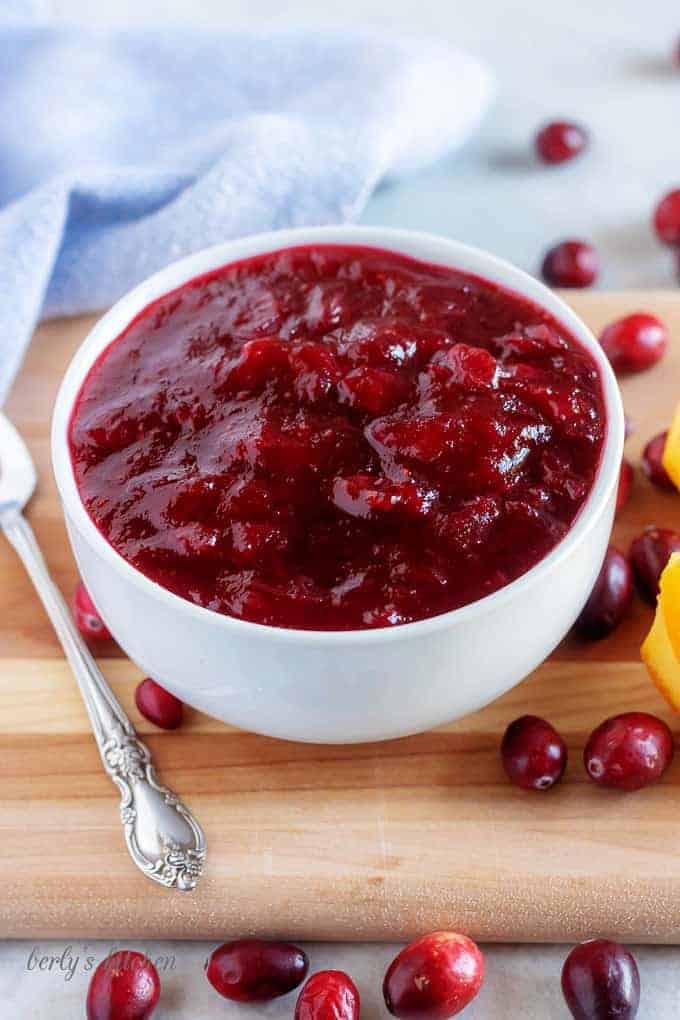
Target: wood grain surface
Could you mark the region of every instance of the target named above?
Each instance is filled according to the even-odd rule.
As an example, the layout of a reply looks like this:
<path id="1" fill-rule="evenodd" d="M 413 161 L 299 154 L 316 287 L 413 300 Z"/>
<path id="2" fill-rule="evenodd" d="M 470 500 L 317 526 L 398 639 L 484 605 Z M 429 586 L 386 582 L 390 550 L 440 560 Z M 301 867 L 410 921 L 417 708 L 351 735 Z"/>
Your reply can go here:
<path id="1" fill-rule="evenodd" d="M 680 755 L 660 785 L 628 796 L 601 790 L 587 780 L 580 755 L 588 732 L 607 715 L 634 708 L 659 713 L 678 730 L 678 722 L 649 682 L 637 652 L 652 613 L 640 600 L 619 632 L 591 646 L 568 638 L 550 660 L 507 696 L 469 718 L 420 736 L 374 745 L 339 747 L 300 745 L 245 734 L 192 711 L 180 732 L 162 733 L 145 722 L 133 707 L 133 691 L 141 673 L 110 644 L 101 649 L 101 668 L 152 748 L 162 777 L 189 802 L 206 829 L 209 850 L 207 874 L 195 894 L 187 896 L 161 889 L 142 877 L 127 857 L 118 820 L 118 794 L 103 772 L 76 688 L 53 633 L 28 580 L 7 544 L 0 539 L 0 863 L 3 871 L 0 936 L 137 937 L 222 937 L 259 933 L 303 938 L 356 940 L 405 938 L 428 929 L 451 926 L 482 940 L 572 940 L 592 934 L 614 935 L 629 941 L 680 942 Z M 58 585 L 70 597 L 77 580 L 51 473 L 48 444 L 49 420 L 59 378 L 92 319 L 80 318 L 41 325 L 6 408 L 35 456 L 41 483 L 28 513 Z M 655 310 L 670 326 L 674 343 L 668 356 L 656 370 L 624 382 L 624 403 L 637 428 L 626 448 L 636 466 L 643 442 L 665 426 L 680 394 L 680 295 L 637 293 L 570 296 L 573 305 L 596 331 L 612 318 L 639 308 Z M 508 721 L 527 710 L 550 718 L 569 742 L 570 762 L 564 782 L 546 795 L 528 795 L 508 785 L 499 763 L 498 742 Z M 616 527 L 615 540 L 623 548 L 648 523 L 680 527 L 680 497 L 653 489 L 637 469 L 632 498 Z"/>

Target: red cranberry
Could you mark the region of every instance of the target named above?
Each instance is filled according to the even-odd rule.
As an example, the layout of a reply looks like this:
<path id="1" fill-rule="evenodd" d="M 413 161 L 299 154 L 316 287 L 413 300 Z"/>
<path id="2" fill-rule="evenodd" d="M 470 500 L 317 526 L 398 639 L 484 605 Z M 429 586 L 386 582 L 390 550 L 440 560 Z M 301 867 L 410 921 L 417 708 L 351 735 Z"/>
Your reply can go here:
<path id="1" fill-rule="evenodd" d="M 623 509 L 629 500 L 633 479 L 633 470 L 629 461 L 624 458 L 621 465 L 617 490 L 616 505 L 616 513 Z"/>
<path id="2" fill-rule="evenodd" d="M 75 591 L 73 599 L 73 613 L 76 624 L 81 634 L 88 640 L 102 641 L 110 639 L 111 635 L 101 619 L 95 606 L 84 584 L 80 582 Z"/>
<path id="3" fill-rule="evenodd" d="M 158 727 L 169 730 L 175 729 L 180 726 L 183 716 L 183 703 L 175 696 L 150 678 L 145 678 L 137 687 L 135 693 L 135 704 L 142 715 Z"/>
<path id="4" fill-rule="evenodd" d="M 654 227 L 658 237 L 663 243 L 674 247 L 680 245 L 680 188 L 671 191 L 662 198 L 655 209 L 653 221 Z"/>
<path id="5" fill-rule="evenodd" d="M 122 950 L 113 953 L 100 963 L 94 972 L 89 985 L 86 1007 L 88 1020 L 146 1020 L 152 1015 L 160 997 L 160 982 L 156 968 L 149 959 L 139 952 Z"/>
<path id="6" fill-rule="evenodd" d="M 660 577 L 672 553 L 680 551 L 680 534 L 670 529 L 661 529 L 652 526 L 648 528 L 631 543 L 630 557 L 638 589 L 643 598 L 653 606 L 658 595 Z"/>
<path id="7" fill-rule="evenodd" d="M 638 969 L 633 955 L 622 945 L 601 938 L 581 943 L 572 950 L 565 961 L 562 971 L 562 989 L 567 1005 L 575 1020 L 634 1020 L 638 1010 L 640 994 L 640 982 Z"/>
<path id="8" fill-rule="evenodd" d="M 633 574 L 628 559 L 611 545 L 607 551 L 603 565 L 587 602 L 576 622 L 575 628 L 581 636 L 590 640 L 598 640 L 610 634 L 620 623 L 630 608 L 633 595 Z"/>
<path id="9" fill-rule="evenodd" d="M 588 141 L 588 134 L 579 124 L 563 121 L 555 121 L 547 124 L 536 134 L 535 145 L 539 158 L 544 162 L 550 164 L 558 164 L 572 159 L 583 151 Z"/>
<path id="10" fill-rule="evenodd" d="M 464 935 L 440 930 L 427 935 L 406 946 L 394 959 L 386 972 L 383 984 L 384 999 L 389 1012 L 402 1020 L 447 1020 L 461 1012 L 479 992 L 484 976 L 484 958 L 476 944 Z"/>
<path id="11" fill-rule="evenodd" d="M 209 981 L 220 995 L 231 1000 L 243 1003 L 264 1002 L 288 993 L 299 985 L 307 973 L 308 961 L 306 954 L 297 947 L 289 943 L 252 939 L 244 939 L 223 944 L 211 954 L 206 973 Z"/>
<path id="12" fill-rule="evenodd" d="M 668 333 L 666 327 L 656 316 L 642 312 L 637 312 L 617 320 L 606 327 L 600 337 L 600 343 L 614 370 L 618 373 L 635 373 L 649 368 L 661 359 L 668 347 Z"/>
<path id="13" fill-rule="evenodd" d="M 584 751 L 584 763 L 590 778 L 600 785 L 633 791 L 658 780 L 670 764 L 674 754 L 673 736 L 665 722 L 650 714 L 639 712 L 629 712 L 607 719 L 592 732 Z"/>
<path id="14" fill-rule="evenodd" d="M 556 730 L 546 721 L 533 715 L 525 715 L 512 722 L 505 731 L 501 746 L 501 755 L 505 771 L 512 782 L 524 789 L 531 790 L 546 790 L 559 781 L 563 774 L 567 763 L 567 749 L 563 740 Z"/>
<path id="15" fill-rule="evenodd" d="M 646 445 L 642 453 L 641 464 L 643 471 L 651 483 L 660 488 L 675 492 L 675 485 L 667 473 L 662 461 L 667 436 L 667 432 L 664 431 L 651 439 Z"/>
<path id="16" fill-rule="evenodd" d="M 546 282 L 555 287 L 574 288 L 583 288 L 589 286 L 596 280 L 599 273 L 599 259 L 595 248 L 587 242 L 572 240 L 568 240 L 560 243 L 549 250 L 545 256 L 542 265 L 542 275 Z"/>
<path id="17" fill-rule="evenodd" d="M 294 1020 L 359 1020 L 360 1012 L 360 997 L 356 986 L 345 972 L 333 970 L 319 971 L 311 976 L 301 991 L 295 1007 Z"/>

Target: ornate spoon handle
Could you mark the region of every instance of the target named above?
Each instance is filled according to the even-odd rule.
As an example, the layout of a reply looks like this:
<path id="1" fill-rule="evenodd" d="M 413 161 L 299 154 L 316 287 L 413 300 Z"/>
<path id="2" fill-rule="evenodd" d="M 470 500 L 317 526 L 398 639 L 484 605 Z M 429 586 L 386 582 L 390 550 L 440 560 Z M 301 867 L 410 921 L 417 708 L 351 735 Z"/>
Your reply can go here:
<path id="1" fill-rule="evenodd" d="M 52 580 L 32 529 L 18 508 L 9 507 L 0 517 L 0 526 L 22 560 L 46 609 L 76 678 L 88 713 L 105 770 L 118 787 L 121 794 L 120 812 L 129 851 L 137 866 L 149 877 L 164 886 L 186 891 L 194 888 L 202 872 L 206 851 L 205 837 L 200 826 L 176 796 L 157 781 L 149 750 L 137 737 L 131 724 L 109 687 L 78 631 L 59 591 Z"/>

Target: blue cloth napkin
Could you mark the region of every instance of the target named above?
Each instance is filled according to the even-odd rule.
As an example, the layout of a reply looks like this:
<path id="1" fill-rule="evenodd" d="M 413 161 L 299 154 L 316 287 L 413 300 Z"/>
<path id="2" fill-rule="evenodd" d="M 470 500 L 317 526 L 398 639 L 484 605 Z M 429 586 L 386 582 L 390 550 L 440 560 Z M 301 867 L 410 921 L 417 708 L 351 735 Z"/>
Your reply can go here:
<path id="1" fill-rule="evenodd" d="M 477 124 L 490 99 L 493 85 L 487 69 L 469 56 L 436 41 L 357 35 L 282 34 L 270 35 L 201 33 L 185 30 L 105 31 L 36 23 L 15 10 L 13 18 L 0 13 L 0 404 L 4 400 L 38 317 L 103 308 L 144 277 L 186 253 L 232 237 L 275 228 L 342 221 L 357 216 L 375 184 L 387 176 L 408 173 L 460 145 Z"/>

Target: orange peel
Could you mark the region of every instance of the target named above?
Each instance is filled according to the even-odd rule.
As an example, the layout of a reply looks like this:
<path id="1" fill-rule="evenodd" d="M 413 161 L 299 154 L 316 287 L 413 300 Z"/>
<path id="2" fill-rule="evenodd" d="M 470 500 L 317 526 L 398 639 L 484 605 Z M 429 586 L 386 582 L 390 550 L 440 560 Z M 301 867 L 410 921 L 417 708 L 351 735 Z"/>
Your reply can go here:
<path id="1" fill-rule="evenodd" d="M 676 659 L 680 662 L 680 553 L 673 553 L 662 573 L 660 580 L 660 592 L 658 601 L 663 613 L 666 631 Z"/>
<path id="2" fill-rule="evenodd" d="M 660 589 L 653 625 L 641 648 L 641 656 L 654 683 L 673 708 L 680 712 L 680 553 L 675 553 L 671 557 L 661 576 Z"/>
<path id="3" fill-rule="evenodd" d="M 663 467 L 677 489 L 680 489 L 680 404 L 677 405 L 670 427 L 668 431 L 663 453 L 662 460 Z"/>

